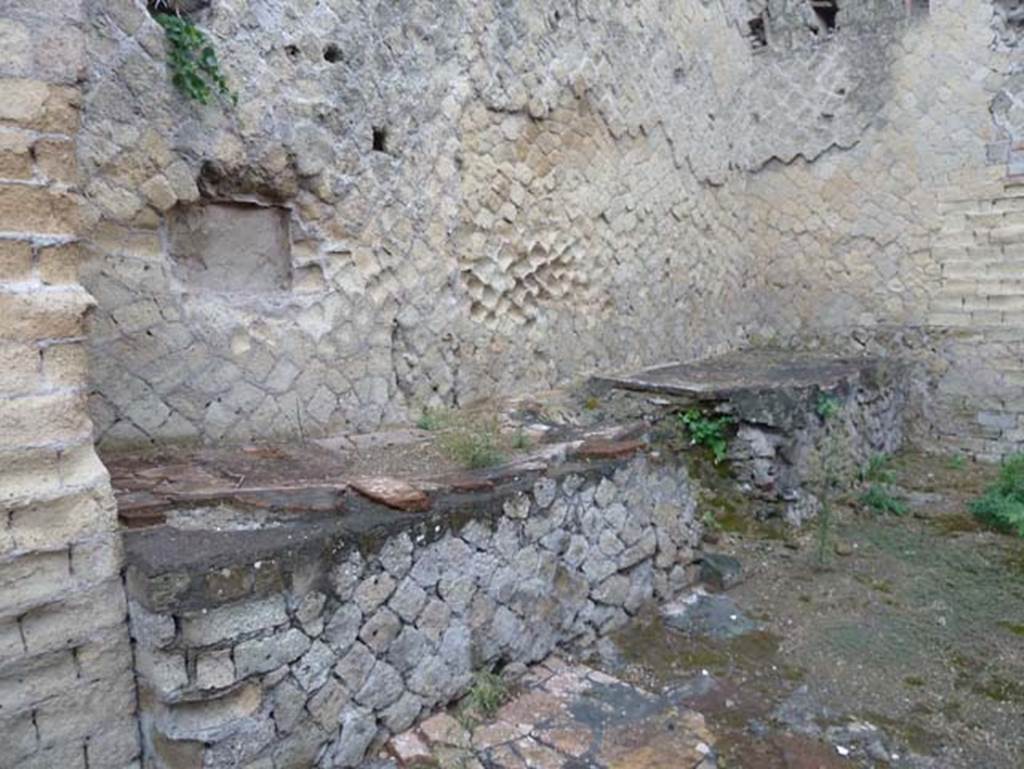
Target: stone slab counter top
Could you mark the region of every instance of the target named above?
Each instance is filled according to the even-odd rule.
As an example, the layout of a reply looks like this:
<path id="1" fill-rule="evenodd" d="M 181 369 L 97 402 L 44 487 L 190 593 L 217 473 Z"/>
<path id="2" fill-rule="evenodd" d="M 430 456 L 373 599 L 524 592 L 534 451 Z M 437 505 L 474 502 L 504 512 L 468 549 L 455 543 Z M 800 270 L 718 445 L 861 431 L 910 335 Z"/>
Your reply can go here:
<path id="1" fill-rule="evenodd" d="M 127 585 L 146 754 L 156 768 L 235 766 L 355 767 L 388 739 L 468 691 L 476 671 L 530 664 L 560 649 L 582 649 L 628 622 L 646 604 L 671 600 L 692 581 L 702 528 L 695 515 L 697 492 L 679 456 L 661 456 L 646 443 L 647 424 L 582 425 L 570 408 L 537 443 L 496 466 L 472 471 L 442 467 L 432 473 L 412 464 L 404 472 L 392 452 L 431 451 L 425 436 L 350 436 L 303 445 L 180 450 L 111 461 L 125 522 Z M 364 475 L 367 455 L 393 474 Z"/>
<path id="2" fill-rule="evenodd" d="M 864 377 L 877 377 L 888 362 L 878 358 L 864 357 L 858 358 L 776 350 L 738 352 L 687 363 L 670 363 L 619 375 L 594 377 L 594 382 L 623 389 L 707 399 L 723 399 L 750 392 L 799 389 L 815 387 L 824 390 L 830 390 L 852 379 Z"/>
<path id="3" fill-rule="evenodd" d="M 490 468 L 463 470 L 436 447 L 436 436 L 427 430 L 405 429 L 318 439 L 302 444 L 271 444 L 225 447 L 168 448 L 107 458 L 122 523 L 129 579 L 140 599 L 155 612 L 215 606 L 244 596 L 253 597 L 275 591 L 299 569 L 332 560 L 341 551 L 352 548 L 374 550 L 390 537 L 407 530 L 424 541 L 438 532 L 474 519 L 498 520 L 509 497 L 529 491 L 542 476 L 556 481 L 570 474 L 598 480 L 647 447 L 643 422 L 587 428 L 534 423 L 534 432 L 546 435 L 542 440 Z"/>

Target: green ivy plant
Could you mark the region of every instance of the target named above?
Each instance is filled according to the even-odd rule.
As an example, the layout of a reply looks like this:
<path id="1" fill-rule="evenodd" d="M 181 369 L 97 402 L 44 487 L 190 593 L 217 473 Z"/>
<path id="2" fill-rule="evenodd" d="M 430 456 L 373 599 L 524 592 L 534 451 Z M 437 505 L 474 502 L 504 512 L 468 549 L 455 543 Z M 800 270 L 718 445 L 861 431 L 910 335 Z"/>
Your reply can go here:
<path id="1" fill-rule="evenodd" d="M 729 416 L 710 417 L 705 415 L 698 409 L 692 409 L 679 414 L 679 420 L 686 428 L 693 444 L 705 446 L 711 450 L 716 465 L 722 462 L 726 457 L 728 449 L 728 441 L 726 435 L 726 430 L 734 421 L 733 417 Z"/>
<path id="2" fill-rule="evenodd" d="M 164 30 L 169 52 L 168 65 L 170 69 L 172 82 L 185 97 L 206 105 L 216 93 L 233 104 L 237 104 L 237 94 L 230 89 L 221 71 L 214 46 L 207 36 L 190 21 L 177 15 L 169 13 L 159 13 L 154 18 Z"/>

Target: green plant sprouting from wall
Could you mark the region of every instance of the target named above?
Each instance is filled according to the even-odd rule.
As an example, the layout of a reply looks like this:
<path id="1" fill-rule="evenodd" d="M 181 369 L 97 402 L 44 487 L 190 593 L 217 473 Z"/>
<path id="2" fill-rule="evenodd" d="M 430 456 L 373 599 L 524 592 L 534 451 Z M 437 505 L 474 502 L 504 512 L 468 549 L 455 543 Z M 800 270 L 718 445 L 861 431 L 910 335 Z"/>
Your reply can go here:
<path id="1" fill-rule="evenodd" d="M 969 508 L 973 515 L 983 522 L 997 529 L 1024 537 L 1024 454 L 1015 454 L 1004 460 L 997 481 L 987 488 L 983 495 L 970 503 Z"/>
<path id="2" fill-rule="evenodd" d="M 735 421 L 733 417 L 726 415 L 715 417 L 707 416 L 697 409 L 691 409 L 678 415 L 679 421 L 687 428 L 692 444 L 706 447 L 711 450 L 715 465 L 721 463 L 726 457 L 728 450 L 727 428 Z"/>
<path id="3" fill-rule="evenodd" d="M 214 95 L 218 94 L 233 104 L 237 103 L 237 95 L 229 87 L 221 71 L 219 61 L 213 44 L 205 34 L 190 21 L 173 13 L 159 13 L 154 17 L 164 31 L 168 47 L 168 63 L 172 82 L 183 95 L 204 105 L 208 104 Z"/>

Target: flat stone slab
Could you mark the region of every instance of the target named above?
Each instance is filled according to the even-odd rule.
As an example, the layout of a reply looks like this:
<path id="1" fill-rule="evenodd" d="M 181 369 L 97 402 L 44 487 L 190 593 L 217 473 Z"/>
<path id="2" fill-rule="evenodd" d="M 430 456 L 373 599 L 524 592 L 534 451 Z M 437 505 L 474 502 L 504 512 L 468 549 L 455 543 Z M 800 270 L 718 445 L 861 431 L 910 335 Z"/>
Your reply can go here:
<path id="1" fill-rule="evenodd" d="M 877 370 L 882 361 L 874 358 L 839 357 L 784 351 L 743 351 L 693 362 L 665 364 L 618 376 L 597 376 L 591 380 L 598 384 L 624 389 L 698 398 L 724 398 L 741 392 L 808 388 L 813 387 L 828 389 L 843 381 Z"/>
<path id="2" fill-rule="evenodd" d="M 439 713 L 405 733 L 392 738 L 385 749 L 400 767 L 427 766 L 506 769 L 711 769 L 715 764 L 714 740 L 701 715 L 672 701 L 581 664 L 570 664 L 554 656 L 529 670 L 518 685 L 515 696 L 491 718 L 481 721 L 449 713 Z"/>
<path id="3" fill-rule="evenodd" d="M 700 592 L 696 592 L 685 599 L 662 607 L 661 614 L 667 627 L 692 635 L 703 636 L 718 640 L 727 640 L 751 633 L 758 629 L 757 624 L 744 614 L 729 596 L 719 594 L 711 595 Z"/>

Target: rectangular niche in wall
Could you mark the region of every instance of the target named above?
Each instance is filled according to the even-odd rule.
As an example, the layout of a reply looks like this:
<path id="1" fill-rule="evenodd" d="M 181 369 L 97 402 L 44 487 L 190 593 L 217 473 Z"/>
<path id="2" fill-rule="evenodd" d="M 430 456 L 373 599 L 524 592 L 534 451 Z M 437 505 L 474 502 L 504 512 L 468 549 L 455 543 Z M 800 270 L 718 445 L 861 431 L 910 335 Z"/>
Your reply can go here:
<path id="1" fill-rule="evenodd" d="M 192 288 L 221 292 L 269 292 L 289 290 L 291 281 L 290 237 L 288 212 L 285 208 L 242 203 L 211 203 L 175 208 L 168 217 L 169 253 L 185 283 Z"/>

